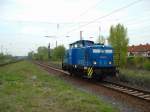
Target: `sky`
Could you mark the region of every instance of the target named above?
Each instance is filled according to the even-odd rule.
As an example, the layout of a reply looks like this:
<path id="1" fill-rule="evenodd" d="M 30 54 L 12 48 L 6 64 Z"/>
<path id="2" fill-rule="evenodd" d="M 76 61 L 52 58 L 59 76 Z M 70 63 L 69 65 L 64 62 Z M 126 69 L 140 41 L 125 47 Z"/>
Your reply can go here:
<path id="1" fill-rule="evenodd" d="M 90 0 L 0 0 L 0 52 L 11 54 L 15 56 L 22 56 L 27 55 L 28 52 L 32 50 L 35 51 L 40 46 L 47 46 L 49 41 L 53 49 L 56 45 L 56 40 L 58 45 L 63 45 L 68 48 L 68 44 L 75 41 L 80 39 L 79 34 L 80 31 L 83 31 L 83 39 L 86 39 L 96 41 L 99 34 L 104 36 L 106 39 L 109 35 L 109 30 L 111 25 L 115 25 L 119 23 L 123 24 L 128 30 L 129 45 L 134 45 L 150 43 L 150 0 Z M 48 36 L 52 38 L 44 37 Z"/>

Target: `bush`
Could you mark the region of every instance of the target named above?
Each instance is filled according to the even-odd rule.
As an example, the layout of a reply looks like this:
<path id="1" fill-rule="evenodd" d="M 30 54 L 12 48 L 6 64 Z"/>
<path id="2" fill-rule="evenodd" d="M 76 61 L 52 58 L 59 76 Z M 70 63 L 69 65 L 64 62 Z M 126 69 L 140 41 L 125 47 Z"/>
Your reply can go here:
<path id="1" fill-rule="evenodd" d="M 137 56 L 135 57 L 129 57 L 127 60 L 127 64 L 129 68 L 141 68 L 139 69 L 143 68 L 143 63 L 145 62 L 146 58 L 145 57 L 141 57 Z"/>
<path id="2" fill-rule="evenodd" d="M 143 68 L 143 63 L 145 59 L 143 58 L 145 57 L 140 57 L 136 56 L 138 57 L 134 57 L 134 63 L 135 67 L 139 68 Z"/>
<path id="3" fill-rule="evenodd" d="M 119 77 L 120 81 L 126 82 L 132 85 L 140 86 L 146 88 L 150 88 L 150 83 L 149 85 L 150 79 L 150 74 L 149 76 L 150 72 L 148 71 L 143 70 L 139 70 L 125 69 L 120 69 L 120 72 Z"/>
<path id="4" fill-rule="evenodd" d="M 61 45 L 55 48 L 51 51 L 52 60 L 54 61 L 58 61 L 62 60 L 63 57 L 65 53 L 65 47 Z"/>
<path id="5" fill-rule="evenodd" d="M 143 68 L 147 70 L 150 70 L 150 60 L 146 59 L 148 60 L 145 60 L 143 64 Z"/>
<path id="6" fill-rule="evenodd" d="M 3 53 L 0 53 L 0 60 L 3 60 L 5 57 Z"/>
<path id="7" fill-rule="evenodd" d="M 127 67 L 132 68 L 130 67 L 134 68 L 135 64 L 134 63 L 134 57 L 128 57 L 127 60 Z"/>

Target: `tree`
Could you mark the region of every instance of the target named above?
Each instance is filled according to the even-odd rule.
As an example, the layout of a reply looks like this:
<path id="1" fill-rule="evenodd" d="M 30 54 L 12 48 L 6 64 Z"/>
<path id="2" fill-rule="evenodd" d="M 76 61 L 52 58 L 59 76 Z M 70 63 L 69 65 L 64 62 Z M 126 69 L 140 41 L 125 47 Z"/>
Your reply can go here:
<path id="1" fill-rule="evenodd" d="M 41 60 L 48 60 L 48 48 L 46 47 L 41 47 L 43 46 L 37 48 L 39 49 L 36 51 L 38 51 L 37 56 L 38 54 L 38 59 Z"/>
<path id="2" fill-rule="evenodd" d="M 34 55 L 34 52 L 32 51 L 28 53 L 28 59 L 33 59 Z"/>
<path id="3" fill-rule="evenodd" d="M 59 45 L 61 46 L 56 47 L 51 51 L 52 53 L 52 59 L 55 60 L 61 60 L 63 57 L 65 53 L 65 47 L 63 45 Z"/>
<path id="4" fill-rule="evenodd" d="M 119 60 L 119 64 L 121 67 L 125 67 L 127 60 L 127 49 L 129 41 L 129 39 L 127 37 L 127 27 L 126 29 L 123 25 L 119 24 L 115 26 L 111 26 L 110 30 L 110 34 L 108 40 L 110 44 L 111 44 L 115 51 L 116 52 L 114 56 L 116 60 Z"/>
<path id="5" fill-rule="evenodd" d="M 32 51 L 28 53 L 28 58 L 31 59 L 36 60 L 47 61 L 49 58 L 48 52 L 48 48 L 46 47 L 40 46 L 39 48 L 38 46 L 37 53 L 35 53 Z M 53 49 L 51 49 L 51 59 L 55 61 L 60 61 L 63 57 L 65 53 L 65 47 L 61 45 L 57 47 L 56 47 Z"/>

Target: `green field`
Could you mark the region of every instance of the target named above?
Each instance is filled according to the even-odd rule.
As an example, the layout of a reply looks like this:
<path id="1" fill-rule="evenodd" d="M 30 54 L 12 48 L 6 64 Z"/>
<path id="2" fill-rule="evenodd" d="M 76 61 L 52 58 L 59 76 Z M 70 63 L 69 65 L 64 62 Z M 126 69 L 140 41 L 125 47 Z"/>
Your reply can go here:
<path id="1" fill-rule="evenodd" d="M 31 63 L 26 61 L 22 61 L 14 64 L 8 65 L 4 67 L 0 67 L 0 112 L 115 112 L 119 110 L 115 108 L 108 104 L 103 101 L 98 97 L 77 89 L 77 88 L 73 87 L 60 79 L 57 77 L 49 75 L 47 72 L 40 69 L 35 65 Z"/>

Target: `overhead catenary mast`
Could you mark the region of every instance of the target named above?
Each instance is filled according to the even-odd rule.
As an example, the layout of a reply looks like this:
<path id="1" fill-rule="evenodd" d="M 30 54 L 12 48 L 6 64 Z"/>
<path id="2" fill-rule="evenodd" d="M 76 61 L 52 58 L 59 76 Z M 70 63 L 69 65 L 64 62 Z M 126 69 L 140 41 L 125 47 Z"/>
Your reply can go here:
<path id="1" fill-rule="evenodd" d="M 98 39 L 100 43 L 100 35 L 101 27 L 99 26 L 98 32 L 99 30 Z"/>
<path id="2" fill-rule="evenodd" d="M 48 57 L 50 60 L 50 44 L 49 42 L 48 49 Z"/>
<path id="3" fill-rule="evenodd" d="M 80 40 L 83 40 L 82 33 L 84 31 L 80 31 Z"/>

